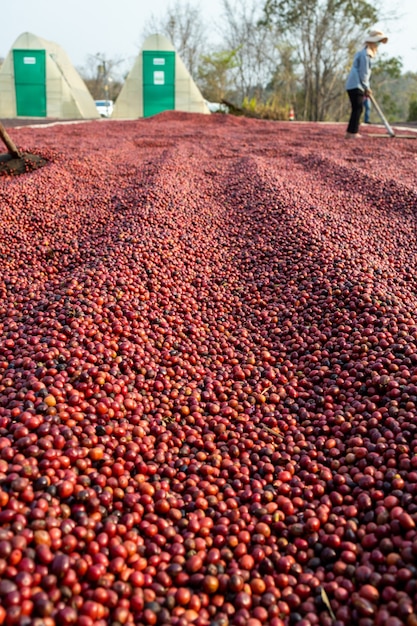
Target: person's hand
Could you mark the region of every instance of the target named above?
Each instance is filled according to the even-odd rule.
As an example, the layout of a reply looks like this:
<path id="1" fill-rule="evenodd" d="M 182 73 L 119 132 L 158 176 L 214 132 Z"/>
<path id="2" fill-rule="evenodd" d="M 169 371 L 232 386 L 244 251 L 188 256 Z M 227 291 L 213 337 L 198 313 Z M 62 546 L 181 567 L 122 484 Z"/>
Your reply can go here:
<path id="1" fill-rule="evenodd" d="M 367 98 L 368 97 L 372 95 L 372 91 L 369 87 L 369 89 L 365 89 L 364 94 Z"/>

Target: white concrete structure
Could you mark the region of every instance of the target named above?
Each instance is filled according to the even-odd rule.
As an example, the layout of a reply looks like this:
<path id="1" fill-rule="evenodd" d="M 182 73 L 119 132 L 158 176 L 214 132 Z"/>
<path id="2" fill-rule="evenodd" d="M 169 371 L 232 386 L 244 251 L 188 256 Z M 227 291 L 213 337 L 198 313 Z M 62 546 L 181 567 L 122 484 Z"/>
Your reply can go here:
<path id="1" fill-rule="evenodd" d="M 208 114 L 210 111 L 201 93 L 181 59 L 168 39 L 161 35 L 155 34 L 147 38 L 129 74 L 115 103 L 112 118 L 127 119 L 133 119 L 150 116 L 166 110 L 172 110 Z"/>
<path id="2" fill-rule="evenodd" d="M 17 37 L 0 70 L 0 118 L 33 117 L 42 117 L 64 119 L 95 119 L 100 117 L 93 99 L 84 82 L 73 66 L 68 56 L 59 45 L 45 40 L 33 34 L 26 32 Z"/>

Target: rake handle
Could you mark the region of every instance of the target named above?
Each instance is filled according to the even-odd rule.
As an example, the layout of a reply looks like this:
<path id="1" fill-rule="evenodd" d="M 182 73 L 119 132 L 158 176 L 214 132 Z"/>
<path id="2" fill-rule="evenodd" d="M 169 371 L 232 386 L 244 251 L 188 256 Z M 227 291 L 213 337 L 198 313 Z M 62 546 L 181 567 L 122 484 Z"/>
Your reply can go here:
<path id="1" fill-rule="evenodd" d="M 392 137 L 396 136 L 392 128 L 385 117 L 375 98 L 372 93 L 371 95 L 370 93 L 370 99 L 374 107 L 381 119 L 388 133 L 391 137 Z"/>
<path id="2" fill-rule="evenodd" d="M 6 130 L 1 122 L 0 123 L 0 138 L 1 138 L 8 149 L 9 152 L 13 157 L 17 158 L 21 158 L 22 154 L 18 149 L 6 131 Z"/>

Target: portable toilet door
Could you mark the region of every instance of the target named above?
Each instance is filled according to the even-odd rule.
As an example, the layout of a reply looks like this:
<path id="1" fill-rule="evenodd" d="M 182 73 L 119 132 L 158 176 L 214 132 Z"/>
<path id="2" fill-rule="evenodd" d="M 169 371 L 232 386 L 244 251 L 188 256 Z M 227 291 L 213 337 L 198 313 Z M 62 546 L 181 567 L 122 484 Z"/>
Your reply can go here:
<path id="1" fill-rule="evenodd" d="M 143 71 L 143 116 L 148 117 L 167 110 L 175 110 L 175 51 L 142 51 Z"/>
<path id="2" fill-rule="evenodd" d="M 16 111 L 18 116 L 37 117 L 46 117 L 46 59 L 45 50 L 29 50 L 13 49 L 14 74 L 16 101 Z"/>

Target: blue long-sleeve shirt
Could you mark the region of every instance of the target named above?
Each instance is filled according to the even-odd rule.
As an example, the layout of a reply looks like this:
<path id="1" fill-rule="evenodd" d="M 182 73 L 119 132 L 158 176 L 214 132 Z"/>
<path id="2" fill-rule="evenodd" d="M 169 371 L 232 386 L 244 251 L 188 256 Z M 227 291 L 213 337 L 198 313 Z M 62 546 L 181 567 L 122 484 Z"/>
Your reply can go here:
<path id="1" fill-rule="evenodd" d="M 372 59 L 366 47 L 355 54 L 351 70 L 346 81 L 346 90 L 355 89 L 359 89 L 363 91 L 370 89 L 370 82 L 372 63 Z"/>

